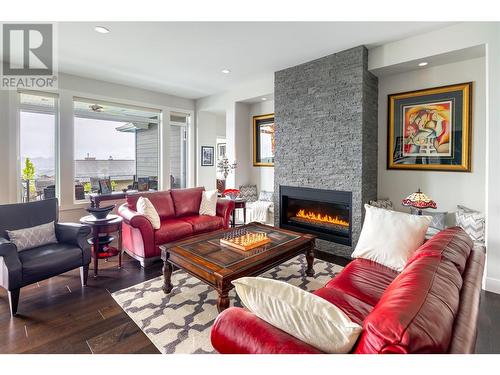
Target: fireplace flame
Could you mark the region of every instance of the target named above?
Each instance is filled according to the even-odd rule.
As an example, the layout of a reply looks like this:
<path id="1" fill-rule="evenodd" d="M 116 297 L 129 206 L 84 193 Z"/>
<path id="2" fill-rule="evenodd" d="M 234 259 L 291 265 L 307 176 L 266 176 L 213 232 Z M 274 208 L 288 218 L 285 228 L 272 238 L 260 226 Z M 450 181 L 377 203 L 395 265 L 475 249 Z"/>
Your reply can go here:
<path id="1" fill-rule="evenodd" d="M 313 221 L 324 223 L 327 223 L 334 224 L 346 227 L 349 227 L 349 222 L 346 221 L 342 219 L 337 216 L 333 217 L 329 215 L 316 213 L 308 211 L 307 212 L 303 209 L 301 209 L 297 212 L 296 217 L 301 218 L 307 219 Z"/>

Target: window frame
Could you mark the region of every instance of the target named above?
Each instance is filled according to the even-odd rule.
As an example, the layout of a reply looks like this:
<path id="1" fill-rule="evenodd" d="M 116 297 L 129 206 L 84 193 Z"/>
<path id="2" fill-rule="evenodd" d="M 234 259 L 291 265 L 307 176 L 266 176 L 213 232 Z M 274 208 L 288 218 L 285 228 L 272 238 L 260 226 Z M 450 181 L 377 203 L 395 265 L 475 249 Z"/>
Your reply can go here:
<path id="1" fill-rule="evenodd" d="M 140 118 L 132 116 L 119 116 L 110 115 L 104 112 L 91 112 L 79 114 L 75 107 L 75 102 L 82 102 L 90 104 L 106 105 L 146 111 L 150 111 L 156 113 L 158 117 L 156 121 L 152 120 L 148 120 L 149 123 L 157 123 L 157 145 L 158 149 L 157 162 L 157 176 L 159 189 L 163 186 L 162 175 L 162 170 L 161 133 L 161 129 L 163 121 L 163 109 L 149 107 L 138 105 L 125 104 L 118 101 L 113 101 L 97 99 L 92 99 L 88 97 L 77 96 L 73 96 L 72 101 L 73 109 L 72 113 L 73 121 L 73 154 L 71 157 L 73 161 L 73 165 L 75 165 L 75 144 L 75 136 L 76 118 L 92 119 L 102 121 L 137 122 L 144 122 L 144 118 Z M 77 206 L 84 204 L 88 204 L 90 200 L 87 198 L 83 200 L 77 200 L 73 191 L 72 196 L 72 203 Z M 75 168 L 73 168 L 73 190 L 74 188 L 76 173 Z"/>
<path id="2" fill-rule="evenodd" d="M 60 170 L 60 122 L 59 103 L 60 99 L 59 94 L 50 92 L 27 90 L 17 90 L 16 95 L 17 104 L 16 123 L 17 134 L 16 145 L 16 199 L 18 203 L 23 202 L 23 190 L 21 185 L 22 173 L 21 140 L 22 136 L 21 131 L 21 113 L 24 112 L 44 114 L 50 114 L 54 115 L 54 173 L 55 197 L 59 200 L 61 195 Z M 39 110 L 42 108 L 32 105 L 23 104 L 20 96 L 24 94 L 50 98 L 54 99 L 54 109 L 50 111 Z"/>

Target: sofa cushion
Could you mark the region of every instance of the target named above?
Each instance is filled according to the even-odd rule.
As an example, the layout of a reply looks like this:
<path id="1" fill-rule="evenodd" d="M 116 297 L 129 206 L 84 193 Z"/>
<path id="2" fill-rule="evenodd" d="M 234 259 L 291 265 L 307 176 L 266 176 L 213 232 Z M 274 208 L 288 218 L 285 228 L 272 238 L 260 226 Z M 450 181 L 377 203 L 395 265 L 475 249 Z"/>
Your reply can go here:
<path id="1" fill-rule="evenodd" d="M 169 219 L 175 217 L 175 212 L 174 205 L 170 191 L 160 191 L 156 192 L 149 192 L 141 193 L 127 194 L 126 199 L 128 207 L 132 210 L 137 211 L 137 202 L 140 196 L 145 197 L 149 199 L 153 205 L 157 212 L 161 220 Z"/>
<path id="2" fill-rule="evenodd" d="M 386 289 L 399 273 L 389 268 L 369 260 L 361 259 L 355 259 L 346 266 L 341 273 L 340 273 L 324 286 L 327 288 L 335 288 L 347 294 L 366 302 L 373 306 L 378 302 Z"/>
<path id="3" fill-rule="evenodd" d="M 193 233 L 192 226 L 188 223 L 184 221 L 176 219 L 171 219 L 162 222 L 160 229 L 156 230 L 154 235 L 155 237 L 155 245 L 159 245 L 167 243 L 178 240 Z"/>
<path id="4" fill-rule="evenodd" d="M 223 218 L 218 216 L 198 215 L 192 215 L 194 216 L 183 217 L 179 219 L 191 225 L 195 234 L 218 230 L 224 228 Z"/>
<path id="5" fill-rule="evenodd" d="M 463 251 L 469 245 L 464 244 L 463 233 L 454 229 L 442 231 L 425 244 L 423 249 L 417 250 L 404 269 L 387 288 L 376 306 L 363 322 L 363 333 L 356 348 L 355 353 L 445 353 L 451 341 L 455 317 L 459 307 L 459 299 L 463 281 L 460 270 L 463 262 L 457 258 L 467 258 L 471 249 Z"/>
<path id="6" fill-rule="evenodd" d="M 361 325 L 365 319 L 372 310 L 374 306 L 353 296 L 335 288 L 327 288 L 323 287 L 312 293 L 326 300 L 335 305 L 340 309 L 354 322 Z"/>
<path id="7" fill-rule="evenodd" d="M 19 253 L 19 258 L 22 264 L 23 272 L 23 281 L 28 282 L 32 280 L 38 280 L 73 269 L 82 265 L 83 259 L 82 251 L 79 247 L 69 244 L 61 243 L 42 246 L 23 251 Z"/>
<path id="8" fill-rule="evenodd" d="M 171 190 L 171 194 L 173 201 L 175 209 L 175 213 L 176 217 L 179 217 L 193 215 L 198 215 L 200 207 L 202 197 L 202 193 L 205 189 L 202 187 L 195 187 L 197 188 L 179 189 L 175 189 Z"/>

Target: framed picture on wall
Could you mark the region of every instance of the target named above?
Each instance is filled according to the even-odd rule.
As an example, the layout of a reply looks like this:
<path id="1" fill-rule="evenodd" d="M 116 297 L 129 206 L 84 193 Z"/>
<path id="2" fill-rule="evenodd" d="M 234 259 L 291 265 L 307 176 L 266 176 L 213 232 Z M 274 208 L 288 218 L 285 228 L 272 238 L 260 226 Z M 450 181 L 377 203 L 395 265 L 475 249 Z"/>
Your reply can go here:
<path id="1" fill-rule="evenodd" d="M 220 160 L 226 157 L 226 143 L 217 143 L 217 160 Z"/>
<path id="2" fill-rule="evenodd" d="M 201 166 L 214 166 L 214 147 L 210 146 L 201 146 Z"/>
<path id="3" fill-rule="evenodd" d="M 274 114 L 266 114 L 268 115 L 254 116 L 253 119 L 253 166 L 274 166 L 275 144 L 275 133 Z"/>
<path id="4" fill-rule="evenodd" d="M 455 171 L 471 172 L 472 98 L 472 82 L 459 84 L 389 95 L 388 100 L 388 169 Z"/>

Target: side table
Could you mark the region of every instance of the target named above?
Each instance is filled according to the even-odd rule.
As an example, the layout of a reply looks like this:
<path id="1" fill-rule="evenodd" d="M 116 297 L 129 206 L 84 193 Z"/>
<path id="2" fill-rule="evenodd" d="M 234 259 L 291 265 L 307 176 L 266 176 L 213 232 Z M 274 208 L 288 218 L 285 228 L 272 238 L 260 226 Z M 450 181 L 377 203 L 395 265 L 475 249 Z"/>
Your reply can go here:
<path id="1" fill-rule="evenodd" d="M 246 223 L 246 200 L 244 199 L 238 199 L 238 198 L 234 200 L 235 204 L 235 208 L 232 213 L 231 216 L 231 227 L 236 227 L 236 209 L 242 209 L 243 211 L 243 223 L 237 225 L 245 225 Z"/>
<path id="2" fill-rule="evenodd" d="M 119 269 L 122 265 L 122 223 L 123 219 L 117 215 L 109 214 L 106 219 L 96 219 L 94 216 L 90 215 L 85 216 L 80 219 L 80 223 L 87 225 L 91 228 L 92 237 L 88 239 L 88 241 L 92 249 L 92 256 L 94 260 L 94 277 L 97 277 L 98 271 L 98 259 L 106 259 L 118 255 L 119 257 Z M 116 239 L 111 233 L 117 233 L 118 237 L 118 246 L 114 247 L 109 244 Z"/>

